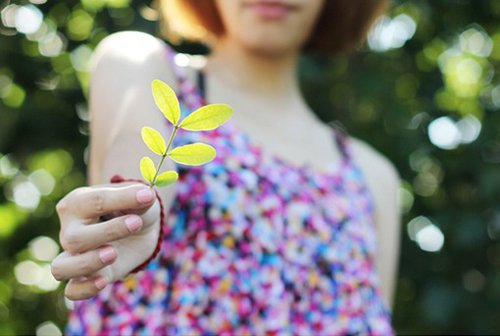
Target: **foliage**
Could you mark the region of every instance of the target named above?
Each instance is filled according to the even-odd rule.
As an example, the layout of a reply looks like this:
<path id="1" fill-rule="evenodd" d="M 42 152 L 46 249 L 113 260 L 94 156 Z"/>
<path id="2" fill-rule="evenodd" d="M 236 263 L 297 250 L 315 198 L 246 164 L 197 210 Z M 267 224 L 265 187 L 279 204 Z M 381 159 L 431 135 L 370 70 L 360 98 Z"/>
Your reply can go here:
<path id="1" fill-rule="evenodd" d="M 500 328 L 500 178 L 500 84 L 498 68 L 500 63 L 500 2 L 496 0 L 395 0 L 389 14 L 372 29 L 367 46 L 354 56 L 329 58 L 311 55 L 303 58 L 301 64 L 303 90 L 310 104 L 324 121 L 340 120 L 352 134 L 370 143 L 394 162 L 401 176 L 400 204 L 403 213 L 401 258 L 394 310 L 395 326 L 400 334 L 496 333 Z M 85 184 L 87 129 L 88 116 L 85 100 L 88 84 L 89 56 L 99 41 L 114 31 L 131 29 L 157 33 L 156 15 L 149 2 L 134 0 L 1 1 L 0 52 L 0 312 L 0 334 L 56 333 L 64 326 L 68 302 L 63 299 L 62 286 L 50 277 L 49 262 L 57 252 L 58 221 L 54 209 L 57 200 L 74 188 Z M 201 47 L 185 44 L 178 47 L 181 52 L 205 52 Z"/>
<path id="2" fill-rule="evenodd" d="M 149 182 L 151 187 L 156 186 L 167 186 L 177 181 L 179 175 L 174 171 L 169 171 L 159 174 L 162 163 L 167 156 L 171 158 L 175 162 L 186 165 L 202 165 L 211 161 L 216 157 L 216 150 L 210 145 L 202 143 L 195 143 L 177 147 L 170 150 L 174 138 L 176 133 L 179 128 L 191 131 L 206 131 L 215 129 L 227 121 L 232 114 L 232 110 L 230 106 L 223 104 L 210 104 L 202 107 L 191 113 L 184 119 L 180 120 L 181 115 L 178 98 L 173 90 L 165 83 L 160 80 L 154 80 L 152 84 L 153 97 L 157 106 L 166 118 L 173 125 L 173 130 L 167 144 L 161 134 L 151 127 L 143 127 L 141 132 L 144 143 L 155 153 L 162 157 L 156 169 L 153 162 L 148 156 L 141 159 L 140 166 L 141 173 L 145 180 Z"/>

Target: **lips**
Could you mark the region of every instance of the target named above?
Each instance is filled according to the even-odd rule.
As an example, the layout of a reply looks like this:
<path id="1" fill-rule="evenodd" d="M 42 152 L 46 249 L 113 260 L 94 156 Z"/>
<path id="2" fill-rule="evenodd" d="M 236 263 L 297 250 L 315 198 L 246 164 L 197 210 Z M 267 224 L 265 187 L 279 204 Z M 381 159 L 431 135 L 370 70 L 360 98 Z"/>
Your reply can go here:
<path id="1" fill-rule="evenodd" d="M 270 0 L 258 0 L 245 3 L 245 7 L 251 10 L 258 16 L 263 19 L 272 20 L 277 20 L 286 18 L 292 11 L 296 10 L 297 7 L 289 3 L 284 1 Z"/>

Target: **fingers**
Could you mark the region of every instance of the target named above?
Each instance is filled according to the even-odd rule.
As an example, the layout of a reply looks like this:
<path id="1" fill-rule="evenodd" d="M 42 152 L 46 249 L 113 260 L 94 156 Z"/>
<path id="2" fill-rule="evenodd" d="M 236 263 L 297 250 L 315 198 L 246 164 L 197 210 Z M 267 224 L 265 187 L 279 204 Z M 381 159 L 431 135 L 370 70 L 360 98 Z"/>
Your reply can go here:
<path id="1" fill-rule="evenodd" d="M 143 222 L 140 216 L 134 214 L 113 218 L 107 221 L 101 223 L 86 225 L 73 225 L 61 232 L 60 239 L 61 244 L 65 250 L 73 254 L 79 253 L 97 248 L 98 247 L 106 244 L 126 237 L 141 230 Z"/>
<path id="2" fill-rule="evenodd" d="M 56 209 L 61 219 L 67 218 L 93 219 L 116 211 L 129 210 L 135 209 L 145 211 L 153 202 L 156 196 L 151 188 L 141 184 L 134 184 L 120 187 L 85 187 L 76 189 L 63 198 L 57 205 Z"/>
<path id="3" fill-rule="evenodd" d="M 55 279 L 59 280 L 59 281 L 87 276 L 94 273 L 111 264 L 116 260 L 117 256 L 115 249 L 111 246 L 107 246 L 102 248 L 75 255 L 72 255 L 66 252 L 62 253 L 54 259 L 51 265 L 51 271 Z"/>
<path id="4" fill-rule="evenodd" d="M 65 295 L 68 299 L 73 300 L 81 300 L 90 298 L 94 296 L 109 283 L 108 279 L 104 276 L 100 275 L 96 275 L 88 278 L 78 279 L 71 279 L 68 283 L 65 289 Z"/>

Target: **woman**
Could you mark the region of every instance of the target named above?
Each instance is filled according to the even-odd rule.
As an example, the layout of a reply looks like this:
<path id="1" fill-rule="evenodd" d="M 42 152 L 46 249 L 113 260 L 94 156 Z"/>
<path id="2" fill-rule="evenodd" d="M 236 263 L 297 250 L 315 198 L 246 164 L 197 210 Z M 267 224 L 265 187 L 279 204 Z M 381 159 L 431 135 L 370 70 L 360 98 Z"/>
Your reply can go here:
<path id="1" fill-rule="evenodd" d="M 314 115 L 300 94 L 296 72 L 298 55 L 303 51 L 334 53 L 350 50 L 359 43 L 373 19 L 384 5 L 385 1 L 317 0 L 259 0 L 165 1 L 163 5 L 168 15 L 180 20 L 181 34 L 203 33 L 212 42 L 212 52 L 203 70 L 187 69 L 182 73 L 172 62 L 173 53 L 161 40 L 143 33 L 131 32 L 116 33 L 104 39 L 95 51 L 90 92 L 91 132 L 89 178 L 91 186 L 76 189 L 58 203 L 57 210 L 61 220 L 61 243 L 65 251 L 52 262 L 52 272 L 58 280 L 69 280 L 64 294 L 77 302 L 71 314 L 67 332 L 71 334 L 291 334 L 308 335 L 353 334 L 392 334 L 388 307 L 391 301 L 398 250 L 397 174 L 390 163 L 367 145 L 321 123 Z M 138 161 L 149 152 L 139 139 L 142 126 L 166 125 L 163 117 L 154 104 L 150 90 L 152 79 L 162 79 L 176 89 L 186 108 L 192 110 L 204 103 L 220 102 L 232 105 L 234 112 L 232 119 L 216 131 L 200 134 L 180 133 L 176 144 L 201 140 L 212 144 L 218 151 L 217 160 L 200 168 L 166 167 L 179 170 L 180 179 L 176 186 L 160 189 L 158 201 L 153 192 L 142 184 L 115 179 L 113 184 L 107 183 L 115 173 L 130 178 L 139 178 Z M 168 220 L 160 237 L 160 198 Z M 145 263 L 146 269 L 132 276 L 125 276 Z M 160 254 L 154 255 L 157 240 Z"/>

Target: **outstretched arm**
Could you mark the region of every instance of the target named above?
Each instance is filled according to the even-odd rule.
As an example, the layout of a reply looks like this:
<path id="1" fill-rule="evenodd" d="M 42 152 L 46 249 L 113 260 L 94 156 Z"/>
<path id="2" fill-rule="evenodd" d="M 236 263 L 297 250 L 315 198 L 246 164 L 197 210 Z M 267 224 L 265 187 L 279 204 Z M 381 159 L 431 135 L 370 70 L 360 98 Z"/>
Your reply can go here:
<path id="1" fill-rule="evenodd" d="M 149 154 L 148 150 L 142 142 L 140 132 L 143 125 L 156 126 L 159 130 L 165 121 L 153 102 L 150 83 L 157 78 L 172 84 L 173 78 L 165 57 L 165 44 L 153 36 L 137 32 L 123 32 L 110 35 L 101 42 L 93 54 L 90 91 L 91 136 L 89 174 L 90 187 L 77 188 L 64 197 L 56 206 L 61 223 L 60 240 L 64 250 L 52 263 L 52 274 L 59 280 L 69 280 L 65 293 L 69 299 L 84 299 L 94 296 L 109 283 L 122 278 L 153 254 L 160 231 L 160 216 L 159 205 L 150 189 L 142 184 L 134 183 L 109 184 L 109 179 L 116 173 L 128 178 L 140 178 L 139 161 L 142 156 Z M 167 212 L 174 197 L 175 186 L 159 190 Z"/>

